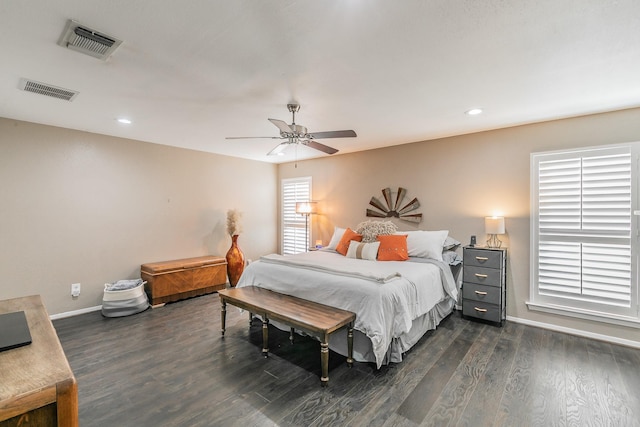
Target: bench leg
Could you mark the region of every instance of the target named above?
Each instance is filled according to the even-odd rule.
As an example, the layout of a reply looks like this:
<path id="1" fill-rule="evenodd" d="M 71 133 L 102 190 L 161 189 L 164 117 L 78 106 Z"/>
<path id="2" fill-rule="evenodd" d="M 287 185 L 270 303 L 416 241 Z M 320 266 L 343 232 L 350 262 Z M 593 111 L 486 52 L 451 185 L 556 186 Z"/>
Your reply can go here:
<path id="1" fill-rule="evenodd" d="M 352 367 L 353 363 L 353 325 L 351 322 L 348 327 L 348 350 L 347 363 L 349 367 Z"/>
<path id="2" fill-rule="evenodd" d="M 293 345 L 294 343 L 294 328 L 292 328 L 294 327 L 290 328 L 290 334 L 289 339 L 291 344 Z"/>
<path id="3" fill-rule="evenodd" d="M 221 302 L 221 329 L 222 337 L 224 338 L 226 323 L 226 301 L 222 299 Z"/>
<path id="4" fill-rule="evenodd" d="M 263 333 L 263 347 L 262 352 L 265 358 L 269 357 L 268 356 L 269 349 L 268 348 L 268 323 L 269 323 L 267 318 L 266 315 L 263 318 L 263 325 L 262 329 Z"/>
<path id="5" fill-rule="evenodd" d="M 329 379 L 328 374 L 329 346 L 328 345 L 328 334 L 324 334 L 323 339 L 321 343 L 321 386 L 326 387 L 328 384 Z"/>
<path id="6" fill-rule="evenodd" d="M 253 324 L 253 313 L 249 312 L 249 326 L 251 327 Z"/>

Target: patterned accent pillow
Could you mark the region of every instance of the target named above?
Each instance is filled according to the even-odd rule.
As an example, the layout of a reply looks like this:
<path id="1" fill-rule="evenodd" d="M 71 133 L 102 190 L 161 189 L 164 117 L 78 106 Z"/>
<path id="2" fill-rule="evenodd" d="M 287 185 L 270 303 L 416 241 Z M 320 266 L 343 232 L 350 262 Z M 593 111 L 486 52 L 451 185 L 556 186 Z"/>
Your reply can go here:
<path id="1" fill-rule="evenodd" d="M 397 226 L 390 221 L 382 221 L 368 220 L 360 223 L 356 228 L 356 232 L 362 235 L 362 242 L 368 243 L 375 242 L 378 235 L 389 235 L 394 234 L 397 230 Z"/>
<path id="2" fill-rule="evenodd" d="M 407 234 L 403 235 L 378 235 L 377 238 L 380 242 L 380 246 L 378 252 L 378 260 L 383 261 L 404 261 L 408 259 L 407 238 Z"/>
<path id="3" fill-rule="evenodd" d="M 381 242 L 366 243 L 358 242 L 351 240 L 346 256 L 347 258 L 351 258 L 369 260 L 377 260 L 378 250 Z"/>
<path id="4" fill-rule="evenodd" d="M 358 242 L 362 241 L 362 235 L 355 232 L 349 228 L 347 228 L 344 233 L 340 241 L 336 247 L 336 251 L 342 255 L 346 255 L 351 241 L 354 240 Z"/>

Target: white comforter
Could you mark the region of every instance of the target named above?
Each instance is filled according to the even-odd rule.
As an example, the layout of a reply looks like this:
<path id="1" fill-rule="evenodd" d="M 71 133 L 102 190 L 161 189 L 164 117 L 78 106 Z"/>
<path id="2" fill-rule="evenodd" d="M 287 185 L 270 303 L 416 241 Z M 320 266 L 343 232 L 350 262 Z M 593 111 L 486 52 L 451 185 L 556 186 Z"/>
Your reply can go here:
<path id="1" fill-rule="evenodd" d="M 332 251 L 316 251 L 289 256 L 268 255 L 246 267 L 237 286 L 256 286 L 355 312 L 356 316 L 355 328 L 365 334 L 371 341 L 377 365 L 381 366 L 392 339 L 409 331 L 413 320 L 429 311 L 438 303 L 447 298 L 457 299 L 457 289 L 449 267 L 445 264 L 434 260 L 416 259 L 409 261 L 372 261 L 347 258 Z"/>

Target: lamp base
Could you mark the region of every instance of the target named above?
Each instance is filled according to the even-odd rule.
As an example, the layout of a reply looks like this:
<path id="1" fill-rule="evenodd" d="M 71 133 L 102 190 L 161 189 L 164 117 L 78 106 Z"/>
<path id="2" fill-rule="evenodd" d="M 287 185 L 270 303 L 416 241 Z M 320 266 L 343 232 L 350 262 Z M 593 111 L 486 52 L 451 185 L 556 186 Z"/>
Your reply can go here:
<path id="1" fill-rule="evenodd" d="M 496 234 L 489 234 L 489 238 L 487 241 L 487 247 L 492 248 L 500 248 L 502 243 L 498 238 Z"/>

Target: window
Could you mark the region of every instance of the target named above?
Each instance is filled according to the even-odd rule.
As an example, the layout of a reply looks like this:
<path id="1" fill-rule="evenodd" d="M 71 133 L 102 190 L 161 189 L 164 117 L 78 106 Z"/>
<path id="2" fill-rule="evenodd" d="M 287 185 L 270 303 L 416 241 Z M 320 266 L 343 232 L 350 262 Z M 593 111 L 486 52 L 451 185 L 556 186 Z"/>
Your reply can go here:
<path id="1" fill-rule="evenodd" d="M 295 210 L 296 202 L 307 201 L 311 201 L 311 177 L 283 179 L 281 187 L 281 196 L 282 204 L 281 208 L 282 216 L 282 233 L 281 240 L 282 244 L 281 251 L 282 254 L 293 254 L 306 251 L 309 246 L 307 238 L 311 234 L 306 226 L 310 227 L 310 219 L 307 223 L 305 215 L 297 214 Z"/>
<path id="2" fill-rule="evenodd" d="M 638 237 L 637 216 L 633 215 L 633 206 L 637 205 L 636 195 L 638 191 L 638 144 L 625 145 L 569 151 L 533 154 L 531 158 L 531 219 L 531 287 L 529 307 L 533 309 L 640 327 L 638 308 L 638 284 L 637 273 Z"/>

